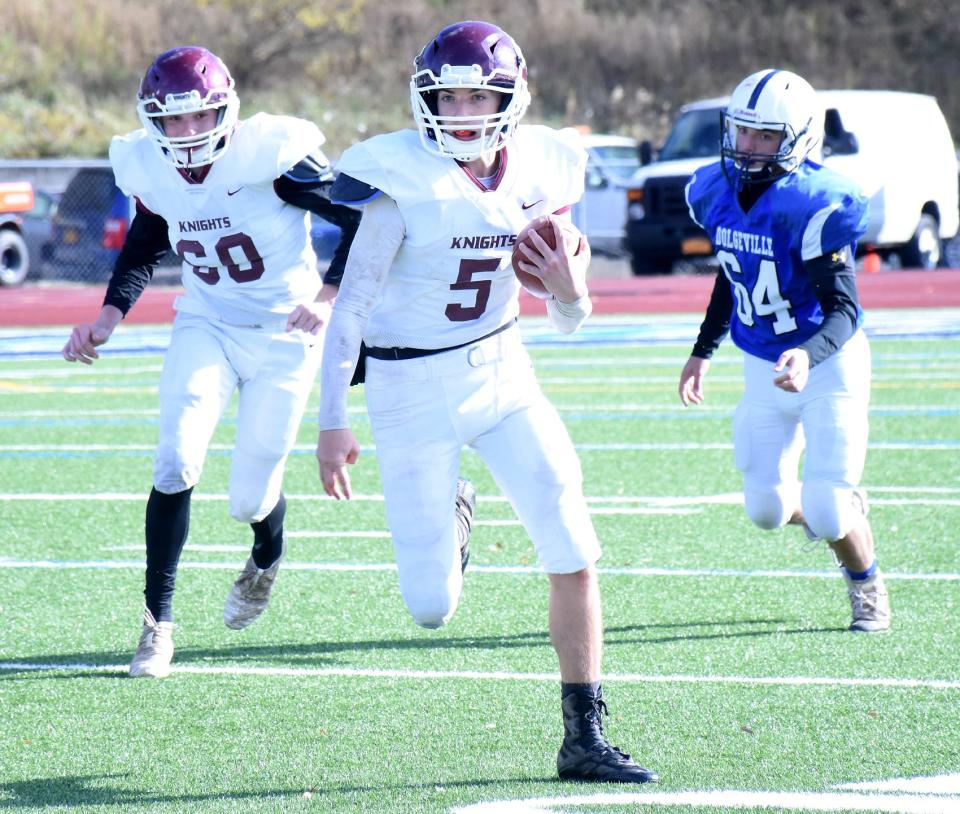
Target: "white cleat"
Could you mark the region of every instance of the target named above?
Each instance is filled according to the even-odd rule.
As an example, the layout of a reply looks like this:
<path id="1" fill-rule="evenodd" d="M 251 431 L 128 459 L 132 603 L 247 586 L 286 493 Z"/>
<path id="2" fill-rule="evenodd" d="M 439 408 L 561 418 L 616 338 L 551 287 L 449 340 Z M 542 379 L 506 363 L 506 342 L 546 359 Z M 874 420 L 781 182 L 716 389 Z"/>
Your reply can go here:
<path id="1" fill-rule="evenodd" d="M 172 622 L 157 622 L 149 609 L 144 609 L 143 628 L 136 652 L 129 668 L 129 676 L 134 677 L 163 678 L 169 675 L 174 648 L 172 638 Z"/>
<path id="2" fill-rule="evenodd" d="M 852 622 L 848 629 L 855 632 L 866 632 L 870 633 L 888 631 L 891 625 L 891 614 L 888 595 L 883 578 L 879 570 L 866 580 L 861 582 L 854 582 L 843 570 L 852 609 Z"/>
<path id="3" fill-rule="evenodd" d="M 250 556 L 235 582 L 226 600 L 224 608 L 224 623 L 230 629 L 240 630 L 250 625 L 261 615 L 268 605 L 272 589 L 282 560 L 286 550 L 285 539 L 280 557 L 268 569 L 259 569 Z"/>

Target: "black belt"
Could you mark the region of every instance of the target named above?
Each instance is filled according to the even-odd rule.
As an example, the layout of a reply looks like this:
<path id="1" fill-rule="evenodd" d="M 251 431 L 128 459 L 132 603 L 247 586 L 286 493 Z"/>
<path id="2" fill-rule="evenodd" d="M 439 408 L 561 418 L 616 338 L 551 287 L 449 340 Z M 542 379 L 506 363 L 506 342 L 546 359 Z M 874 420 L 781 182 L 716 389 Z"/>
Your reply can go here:
<path id="1" fill-rule="evenodd" d="M 515 318 L 485 335 L 467 342 L 453 346 L 433 349 L 426 349 L 402 347 L 383 348 L 379 347 L 364 347 L 364 352 L 366 356 L 380 360 L 405 360 L 433 355 L 469 346 L 498 334 L 510 327 L 516 322 Z"/>

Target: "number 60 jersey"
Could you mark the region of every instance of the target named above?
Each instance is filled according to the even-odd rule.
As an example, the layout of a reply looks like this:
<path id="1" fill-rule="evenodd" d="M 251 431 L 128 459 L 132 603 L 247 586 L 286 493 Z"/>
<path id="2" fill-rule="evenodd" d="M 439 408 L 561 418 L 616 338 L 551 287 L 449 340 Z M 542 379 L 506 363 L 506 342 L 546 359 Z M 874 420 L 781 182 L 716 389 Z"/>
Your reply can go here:
<path id="1" fill-rule="evenodd" d="M 868 222 L 868 201 L 850 180 L 808 160 L 791 173 L 778 177 L 745 214 L 736 193 L 719 162 L 702 168 L 692 176 L 685 190 L 691 218 L 707 232 L 733 293 L 734 311 L 730 318 L 732 340 L 743 352 L 775 362 L 784 350 L 797 347 L 817 332 L 825 317 L 803 264 L 815 258 L 846 250 L 852 253 Z M 858 308 L 858 326 L 863 312 Z"/>
<path id="2" fill-rule="evenodd" d="M 177 300 L 177 309 L 236 324 L 254 324 L 285 317 L 298 305 L 314 300 L 321 285 L 309 236 L 307 212 L 280 199 L 273 188 L 274 181 L 309 154 L 318 155 L 324 137 L 313 123 L 299 119 L 260 113 L 238 124 L 227 153 L 212 164 L 200 183 L 173 167 L 163 158 L 142 129 L 112 140 L 109 154 L 118 187 L 167 222 L 170 245 L 182 260 L 184 295 Z"/>

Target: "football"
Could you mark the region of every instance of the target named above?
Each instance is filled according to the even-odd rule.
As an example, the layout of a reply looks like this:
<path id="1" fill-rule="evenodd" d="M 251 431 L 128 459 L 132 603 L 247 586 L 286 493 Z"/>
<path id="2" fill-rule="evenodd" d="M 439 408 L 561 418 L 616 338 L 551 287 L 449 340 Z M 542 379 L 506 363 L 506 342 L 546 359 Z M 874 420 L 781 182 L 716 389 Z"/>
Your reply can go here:
<path id="1" fill-rule="evenodd" d="M 553 223 L 557 223 L 566 245 L 572 256 L 580 255 L 582 251 L 588 250 L 586 239 L 572 223 L 561 218 L 545 215 L 534 219 L 522 229 L 518 235 L 512 251 L 511 262 L 516 276 L 524 289 L 534 296 L 543 299 L 548 299 L 552 296 L 541 280 L 534 275 L 521 269 L 519 265 L 520 261 L 529 262 L 529 258 L 521 251 L 520 246 L 525 244 L 536 253 L 540 252 L 529 236 L 535 230 L 551 249 L 556 249 L 556 244 Z"/>

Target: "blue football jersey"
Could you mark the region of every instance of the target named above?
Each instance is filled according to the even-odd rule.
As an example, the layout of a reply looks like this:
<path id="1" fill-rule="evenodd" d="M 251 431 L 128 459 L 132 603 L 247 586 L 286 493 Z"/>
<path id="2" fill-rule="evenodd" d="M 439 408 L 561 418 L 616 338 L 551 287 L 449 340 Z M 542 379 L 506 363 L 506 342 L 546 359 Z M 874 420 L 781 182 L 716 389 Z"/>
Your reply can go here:
<path id="1" fill-rule="evenodd" d="M 800 345 L 818 331 L 824 316 L 811 282 L 803 267 L 806 261 L 846 249 L 853 251 L 868 222 L 868 201 L 852 181 L 808 160 L 794 171 L 781 177 L 763 192 L 747 213 L 743 212 L 732 184 L 727 180 L 720 162 L 703 167 L 691 177 L 685 192 L 691 216 L 708 234 L 733 294 L 734 310 L 730 320 L 732 340 L 745 352 L 775 362 L 783 351 Z M 863 320 L 862 310 L 858 308 L 858 324 Z"/>

